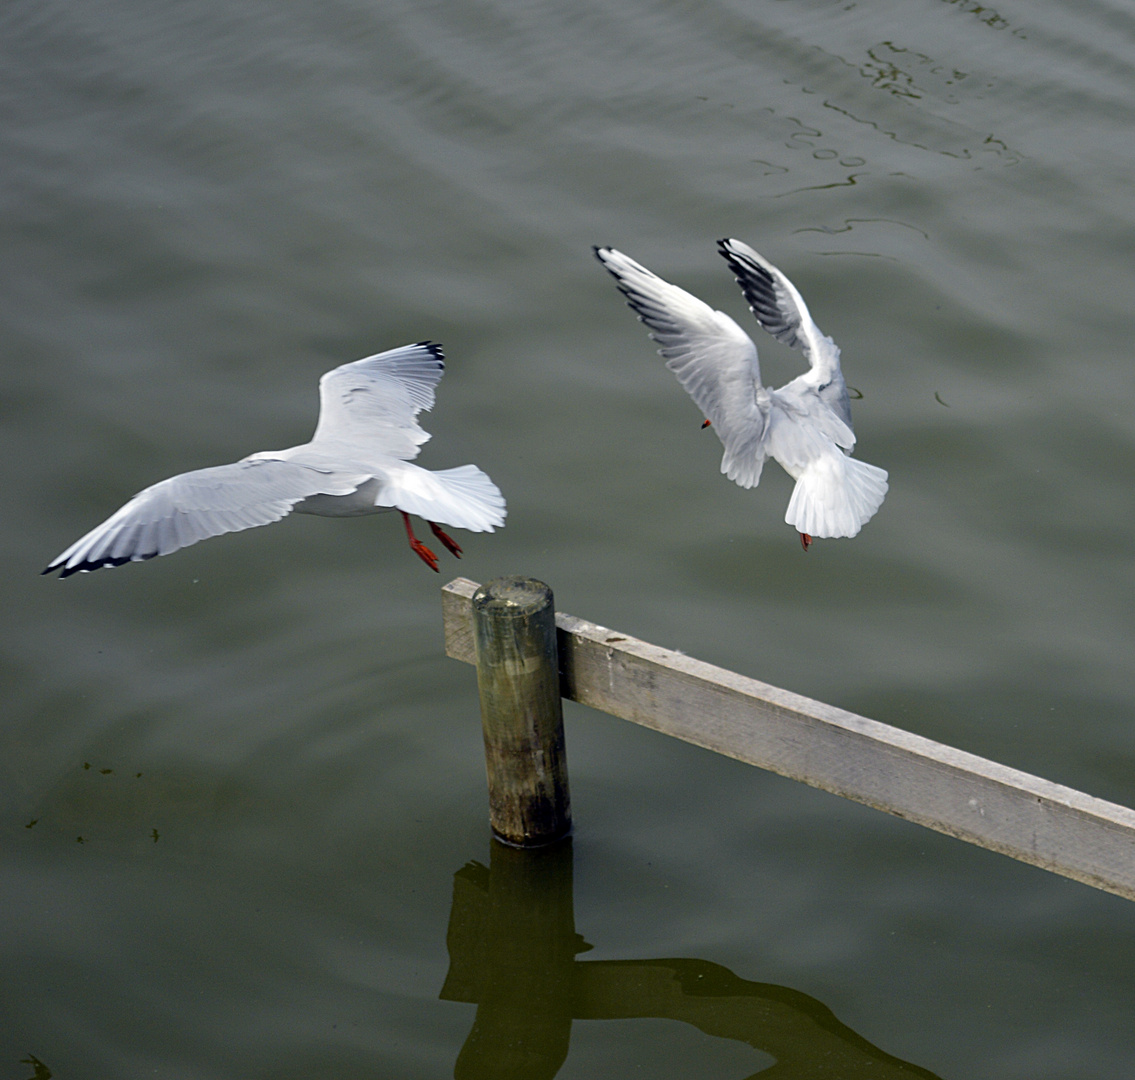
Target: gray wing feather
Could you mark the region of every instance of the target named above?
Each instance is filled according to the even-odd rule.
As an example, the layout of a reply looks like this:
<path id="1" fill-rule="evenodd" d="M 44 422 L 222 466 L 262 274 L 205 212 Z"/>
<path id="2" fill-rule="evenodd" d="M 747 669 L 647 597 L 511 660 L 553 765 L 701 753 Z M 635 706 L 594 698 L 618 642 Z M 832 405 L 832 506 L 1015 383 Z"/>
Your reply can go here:
<path id="1" fill-rule="evenodd" d="M 729 316 L 715 310 L 691 294 L 667 282 L 616 249 L 596 247 L 595 255 L 612 275 L 628 303 L 649 330 L 668 366 L 711 423 L 725 450 L 721 471 L 742 486 L 751 487 L 758 482 L 765 455 L 764 443 L 768 419 L 767 395 L 761 387 L 757 349 L 749 337 Z"/>
<path id="2" fill-rule="evenodd" d="M 417 413 L 432 408 L 435 400 L 435 388 L 444 373 L 444 358 L 440 344 L 423 342 L 388 351 L 337 367 L 323 375 L 320 381 L 321 411 L 312 443 L 313 447 L 350 444 L 354 457 L 365 459 L 374 454 L 409 460 L 417 456 L 420 446 L 431 437 L 417 423 Z"/>
<path id="3" fill-rule="evenodd" d="M 813 370 L 817 392 L 822 400 L 832 408 L 848 427 L 852 426 L 848 391 L 841 371 L 839 348 L 816 326 L 802 297 L 786 275 L 748 245 L 736 239 L 723 239 L 718 242 L 718 248 L 730 267 L 756 319 L 767 332 L 788 346 L 801 349 Z"/>
<path id="4" fill-rule="evenodd" d="M 356 488 L 359 479 L 287 461 L 258 459 L 189 472 L 157 483 L 137 494 L 113 515 L 77 541 L 50 563 L 43 573 L 61 569 L 61 577 L 166 554 L 213 536 L 267 524 L 285 517 L 302 499 L 315 494 L 348 494 Z"/>
<path id="5" fill-rule="evenodd" d="M 718 248 L 732 270 L 750 308 L 762 328 L 786 345 L 807 351 L 809 344 L 803 330 L 804 322 L 811 323 L 811 318 L 799 294 L 784 275 L 770 263 L 748 246 L 734 239 L 718 240 Z"/>

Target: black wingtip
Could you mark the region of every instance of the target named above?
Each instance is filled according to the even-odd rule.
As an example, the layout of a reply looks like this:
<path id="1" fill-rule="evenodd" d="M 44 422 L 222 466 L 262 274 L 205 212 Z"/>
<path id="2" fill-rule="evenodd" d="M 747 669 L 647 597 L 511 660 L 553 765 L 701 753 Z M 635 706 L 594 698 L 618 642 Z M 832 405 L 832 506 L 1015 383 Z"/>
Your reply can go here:
<path id="1" fill-rule="evenodd" d="M 728 260 L 734 260 L 742 257 L 731 245 L 737 242 L 734 238 L 727 237 L 718 240 L 717 247 L 720 254 Z"/>
<path id="2" fill-rule="evenodd" d="M 145 561 L 155 558 L 159 553 L 155 551 L 145 553 L 99 559 L 93 561 L 85 560 L 70 566 L 59 563 L 51 564 L 41 572 L 41 576 L 60 569 L 60 581 L 77 573 L 87 573 L 103 568 L 120 566 L 130 562 Z"/>
<path id="3" fill-rule="evenodd" d="M 732 241 L 727 238 L 718 242 L 719 251 L 733 271 L 735 276 L 744 289 L 746 285 L 746 279 L 756 278 L 766 287 L 773 287 L 776 280 L 766 267 L 755 261 L 744 252 L 739 252 L 728 246 Z"/>
<path id="4" fill-rule="evenodd" d="M 416 343 L 416 347 L 424 348 L 444 367 L 445 356 L 443 350 L 443 346 L 439 343 L 433 342 L 427 339 Z"/>
<path id="5" fill-rule="evenodd" d="M 742 253 L 735 250 L 730 246 L 731 242 L 731 238 L 726 238 L 718 242 L 718 249 L 720 254 L 731 264 L 738 263 L 744 260 L 745 265 L 748 265 L 750 261 Z"/>
<path id="6" fill-rule="evenodd" d="M 115 560 L 109 559 L 105 560 L 89 561 L 78 563 L 72 566 L 64 567 L 60 575 L 60 580 L 78 573 L 90 572 L 108 566 L 116 566 L 131 560 L 127 557 L 122 559 Z"/>

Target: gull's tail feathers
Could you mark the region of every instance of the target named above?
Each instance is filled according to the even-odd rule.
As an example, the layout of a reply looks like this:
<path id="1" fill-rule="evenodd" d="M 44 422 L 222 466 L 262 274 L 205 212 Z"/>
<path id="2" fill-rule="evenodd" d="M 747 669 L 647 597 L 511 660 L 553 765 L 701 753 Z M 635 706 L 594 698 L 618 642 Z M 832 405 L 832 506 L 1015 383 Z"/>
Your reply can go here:
<path id="1" fill-rule="evenodd" d="M 799 476 L 787 509 L 785 521 L 800 532 L 819 538 L 853 537 L 878 510 L 888 492 L 887 471 L 836 452 L 811 461 Z"/>
<path id="2" fill-rule="evenodd" d="M 407 463 L 398 473 L 387 478 L 376 498 L 376 505 L 393 507 L 432 522 L 467 529 L 474 532 L 490 532 L 504 524 L 507 511 L 504 497 L 498 488 L 482 470 L 472 464 L 436 472 Z"/>

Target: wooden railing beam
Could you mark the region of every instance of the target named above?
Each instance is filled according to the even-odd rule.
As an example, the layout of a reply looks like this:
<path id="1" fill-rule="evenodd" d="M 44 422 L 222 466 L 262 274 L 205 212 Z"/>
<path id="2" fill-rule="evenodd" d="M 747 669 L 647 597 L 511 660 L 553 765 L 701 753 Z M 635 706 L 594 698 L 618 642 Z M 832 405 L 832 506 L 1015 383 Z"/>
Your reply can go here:
<path id="1" fill-rule="evenodd" d="M 561 696 L 874 808 L 1129 899 L 1135 899 L 1135 811 L 1130 809 L 703 662 L 566 614 L 556 613 Z M 459 577 L 442 589 L 447 655 L 475 664 L 471 604 L 478 584 Z"/>

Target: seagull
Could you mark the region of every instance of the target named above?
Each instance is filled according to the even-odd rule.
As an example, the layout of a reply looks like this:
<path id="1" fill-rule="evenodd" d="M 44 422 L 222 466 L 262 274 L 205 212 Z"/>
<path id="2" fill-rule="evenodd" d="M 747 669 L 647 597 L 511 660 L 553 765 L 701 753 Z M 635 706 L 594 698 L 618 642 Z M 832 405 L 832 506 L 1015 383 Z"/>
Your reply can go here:
<path id="1" fill-rule="evenodd" d="M 887 471 L 849 457 L 855 443 L 846 384 L 841 372 L 838 347 L 814 323 L 803 300 L 786 276 L 749 246 L 732 238 L 718 243 L 761 327 L 784 343 L 802 349 L 810 369 L 777 390 L 761 384 L 757 347 L 743 329 L 729 316 L 661 278 L 626 255 L 608 246 L 593 249 L 655 341 L 668 367 L 698 405 L 725 448 L 720 471 L 743 488 L 757 487 L 766 458 L 772 456 L 796 482 L 784 520 L 797 529 L 805 552 L 814 538 L 853 537 L 878 509 L 888 491 Z"/>
<path id="2" fill-rule="evenodd" d="M 441 528 L 441 524 L 487 533 L 504 524 L 506 500 L 488 476 L 473 464 L 434 472 L 411 463 L 430 436 L 418 425 L 417 414 L 433 407 L 436 387 L 445 369 L 441 345 L 425 341 L 377 354 L 330 370 L 320 380 L 320 416 L 310 442 L 280 451 L 259 451 L 234 463 L 183 473 L 148 487 L 54 559 L 42 573 L 61 570 L 61 577 L 170 553 L 216 535 L 268 524 L 293 512 L 332 517 L 348 517 L 399 510 L 411 548 L 432 570 L 439 570 L 437 556 L 415 536 L 409 514 L 425 518 L 435 536 L 454 555 L 460 558 L 461 547 Z"/>

